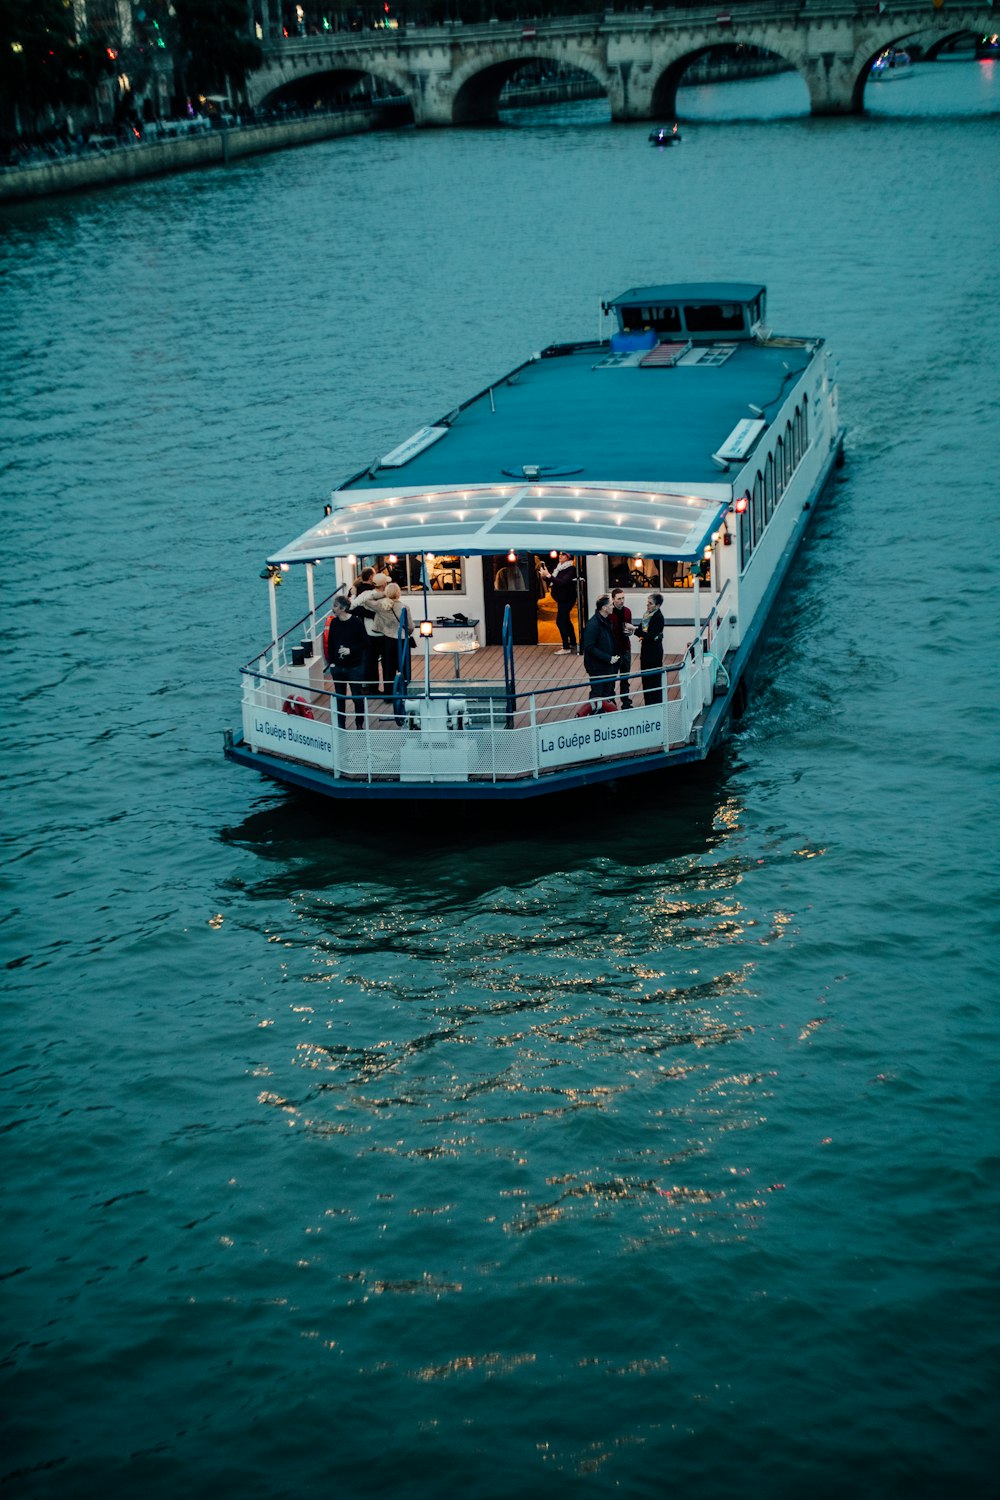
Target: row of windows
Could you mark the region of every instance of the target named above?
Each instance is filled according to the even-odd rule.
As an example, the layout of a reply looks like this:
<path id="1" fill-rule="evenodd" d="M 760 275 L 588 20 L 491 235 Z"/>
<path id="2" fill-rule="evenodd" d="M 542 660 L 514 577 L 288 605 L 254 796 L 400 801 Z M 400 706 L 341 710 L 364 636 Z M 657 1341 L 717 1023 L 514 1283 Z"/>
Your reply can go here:
<path id="1" fill-rule="evenodd" d="M 384 572 L 405 592 L 417 592 L 426 587 L 435 592 L 464 592 L 465 587 L 463 559 L 458 556 L 428 553 L 424 562 L 420 554 L 402 555 L 391 554 L 365 556 L 358 561 L 358 572 L 371 566 L 377 572 Z"/>
<path id="2" fill-rule="evenodd" d="M 792 476 L 808 446 L 808 420 L 806 405 L 797 409 L 786 424 L 784 436 L 779 437 L 774 454 L 768 454 L 763 470 L 758 470 L 750 493 L 744 497 L 746 503 L 739 517 L 740 565 L 742 572 L 746 568 Z"/>
<path id="3" fill-rule="evenodd" d="M 710 578 L 710 559 L 704 559 L 697 565 L 673 560 L 622 556 L 608 556 L 608 588 L 640 589 L 692 588 L 696 573 L 700 582 L 708 582 Z"/>
<path id="4" fill-rule="evenodd" d="M 433 592 L 465 592 L 464 558 L 453 555 L 427 554 L 424 574 L 420 554 L 402 555 L 389 554 L 362 557 L 358 565 L 358 570 L 369 567 L 388 574 L 403 592 L 420 592 L 425 585 Z M 697 565 L 672 560 L 616 555 L 607 557 L 607 587 L 630 589 L 692 588 L 695 574 L 703 584 L 710 581 L 710 560 L 706 559 Z M 500 566 L 494 578 L 494 588 L 500 592 L 535 587 L 537 592 L 545 592 L 535 584 L 536 567 L 531 566 L 530 554 L 518 554 L 518 563 L 511 566 L 505 557 L 494 559 Z M 531 585 L 525 580 L 525 563 L 531 575 Z"/>

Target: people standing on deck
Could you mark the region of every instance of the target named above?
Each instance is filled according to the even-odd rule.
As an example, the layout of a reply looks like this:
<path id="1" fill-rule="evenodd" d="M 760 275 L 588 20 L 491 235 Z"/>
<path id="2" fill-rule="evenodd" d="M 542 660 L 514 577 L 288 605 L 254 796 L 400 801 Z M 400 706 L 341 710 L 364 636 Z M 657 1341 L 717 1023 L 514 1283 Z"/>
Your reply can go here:
<path id="1" fill-rule="evenodd" d="M 327 668 L 332 678 L 337 705 L 337 720 L 340 728 L 347 728 L 346 699 L 349 693 L 354 703 L 355 727 L 363 729 L 365 710 L 365 662 L 368 649 L 368 638 L 361 615 L 352 611 L 349 600 L 344 595 L 336 595 L 332 601 L 332 615 L 327 628 L 325 652 Z"/>
<path id="2" fill-rule="evenodd" d="M 360 594 L 371 590 L 374 586 L 375 568 L 366 566 L 357 576 L 348 589 L 348 595 L 354 601 Z"/>
<path id="3" fill-rule="evenodd" d="M 391 701 L 396 677 L 399 670 L 399 627 L 404 611 L 401 601 L 401 588 L 394 582 L 389 582 L 385 588 L 383 597 L 372 608 L 382 674 L 383 696 Z"/>
<path id="4" fill-rule="evenodd" d="M 663 595 L 654 591 L 647 598 L 645 612 L 635 629 L 641 638 L 640 653 L 640 666 L 642 675 L 643 699 L 646 706 L 662 704 L 663 698 L 663 640 L 665 621 L 662 613 Z"/>
<path id="5" fill-rule="evenodd" d="M 588 620 L 583 636 L 584 668 L 591 680 L 589 696 L 591 700 L 599 700 L 613 696 L 615 671 L 620 661 L 620 654 L 616 646 L 610 620 L 612 608 L 610 596 L 605 594 L 597 598 L 594 615 Z"/>
<path id="6" fill-rule="evenodd" d="M 555 568 L 545 574 L 552 597 L 556 605 L 556 624 L 561 640 L 561 648 L 553 654 L 577 654 L 577 640 L 572 617 L 572 610 L 577 598 L 578 579 L 574 560 L 569 553 L 561 551 Z"/>
<path id="7" fill-rule="evenodd" d="M 363 580 L 363 573 L 352 587 L 352 609 L 359 614 L 363 621 L 368 640 L 368 644 L 364 667 L 364 677 L 367 692 L 376 696 L 380 691 L 379 668 L 381 658 L 380 637 L 375 624 L 375 607 L 382 599 L 386 588 L 390 581 L 389 574 L 373 573 L 367 589 L 358 589 L 357 585 Z"/>
<path id="8" fill-rule="evenodd" d="M 625 605 L 624 590 L 615 587 L 611 594 L 612 607 L 610 621 L 616 649 L 621 658 L 620 680 L 618 684 L 622 709 L 631 709 L 632 705 L 630 694 L 631 645 L 630 637 L 633 631 L 631 610 Z"/>

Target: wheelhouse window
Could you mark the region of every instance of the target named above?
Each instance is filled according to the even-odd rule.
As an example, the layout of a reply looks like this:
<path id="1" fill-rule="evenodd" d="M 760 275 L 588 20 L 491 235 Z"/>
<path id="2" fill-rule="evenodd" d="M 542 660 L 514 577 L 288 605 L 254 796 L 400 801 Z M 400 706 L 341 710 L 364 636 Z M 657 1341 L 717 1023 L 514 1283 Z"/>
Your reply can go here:
<path id="1" fill-rule="evenodd" d="M 464 559 L 454 555 L 427 553 L 423 557 L 419 554 L 398 555 L 394 554 L 374 555 L 362 558 L 358 565 L 359 570 L 366 566 L 374 566 L 376 570 L 385 572 L 405 592 L 420 592 L 425 587 L 435 592 L 465 592 Z"/>
<path id="2" fill-rule="evenodd" d="M 686 329 L 692 333 L 714 333 L 741 332 L 743 328 L 743 308 L 741 304 L 718 304 L 714 305 L 685 305 L 684 314 Z"/>
<path id="3" fill-rule="evenodd" d="M 675 334 L 681 332 L 681 322 L 679 309 L 671 306 L 655 306 L 639 307 L 624 307 L 621 311 L 623 331 L 634 332 L 651 329 L 660 334 Z"/>

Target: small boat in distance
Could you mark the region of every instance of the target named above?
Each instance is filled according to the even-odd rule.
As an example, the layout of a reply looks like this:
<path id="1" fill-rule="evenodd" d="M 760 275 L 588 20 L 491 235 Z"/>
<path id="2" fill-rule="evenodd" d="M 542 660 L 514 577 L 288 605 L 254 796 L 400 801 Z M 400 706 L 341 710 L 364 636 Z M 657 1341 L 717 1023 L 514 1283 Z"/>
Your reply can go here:
<path id="1" fill-rule="evenodd" d="M 975 48 L 975 56 L 977 60 L 993 60 L 1000 57 L 1000 32 L 982 35 Z"/>
<path id="2" fill-rule="evenodd" d="M 660 127 L 648 135 L 649 143 L 659 146 L 669 146 L 680 143 L 682 139 L 675 122 L 672 127 Z"/>
<path id="3" fill-rule="evenodd" d="M 516 801 L 679 766 L 706 757 L 746 706 L 748 683 L 781 587 L 843 451 L 835 363 L 822 338 L 773 332 L 766 321 L 766 288 L 757 281 L 639 285 L 601 304 L 603 316 L 615 319 L 610 336 L 553 343 L 339 483 L 320 517 L 264 560 L 269 627 L 266 643 L 242 669 L 242 737 L 226 733 L 225 756 L 272 778 L 340 800 Z M 363 594 L 383 633 L 366 648 L 364 627 L 342 604 L 350 587 L 371 590 L 373 576 L 385 595 Z M 610 596 L 621 590 L 626 611 L 612 618 Z"/>
<path id="4" fill-rule="evenodd" d="M 890 47 L 885 49 L 876 57 L 871 66 L 869 75 L 872 80 L 888 81 L 910 76 L 913 65 L 911 56 L 905 51 Z"/>

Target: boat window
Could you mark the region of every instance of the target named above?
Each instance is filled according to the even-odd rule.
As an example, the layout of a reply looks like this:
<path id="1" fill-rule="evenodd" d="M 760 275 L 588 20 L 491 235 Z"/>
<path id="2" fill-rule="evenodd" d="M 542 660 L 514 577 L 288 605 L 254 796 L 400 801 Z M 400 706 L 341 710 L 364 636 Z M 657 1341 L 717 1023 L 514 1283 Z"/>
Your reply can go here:
<path id="1" fill-rule="evenodd" d="M 705 581 L 711 576 L 708 560 L 697 566 L 671 559 L 655 559 L 630 556 L 608 555 L 608 589 L 621 588 L 631 590 L 683 588 L 692 586 L 693 574 L 696 570 Z"/>
<path id="2" fill-rule="evenodd" d="M 772 517 L 774 506 L 774 458 L 769 454 L 767 458 L 764 473 L 764 525 L 768 523 Z"/>
<path id="3" fill-rule="evenodd" d="M 670 306 L 655 306 L 639 307 L 623 307 L 621 314 L 623 331 L 630 332 L 652 329 L 660 334 L 681 332 L 680 314 L 678 308 Z"/>
<path id="4" fill-rule="evenodd" d="M 755 477 L 752 494 L 751 510 L 753 519 L 752 524 L 754 546 L 757 545 L 762 535 L 764 523 L 762 511 L 762 481 L 760 471 L 758 471 Z"/>
<path id="5" fill-rule="evenodd" d="M 738 332 L 743 330 L 743 308 L 741 304 L 686 305 L 683 311 L 688 332 Z"/>
<path id="6" fill-rule="evenodd" d="M 422 558 L 420 554 L 400 555 L 376 555 L 360 559 L 359 567 L 370 565 L 389 574 L 390 578 L 405 592 L 419 592 L 425 585 L 431 590 L 437 592 L 464 592 L 464 564 L 461 556 L 427 553 L 426 558 L 426 578 L 422 570 Z"/>
<path id="7" fill-rule="evenodd" d="M 775 504 L 780 499 L 784 491 L 785 484 L 784 463 L 784 441 L 779 437 L 776 448 L 774 464 L 775 488 Z"/>
<path id="8" fill-rule="evenodd" d="M 793 469 L 798 466 L 801 456 L 800 433 L 800 410 L 796 408 L 791 424 L 792 452 L 792 461 Z"/>

